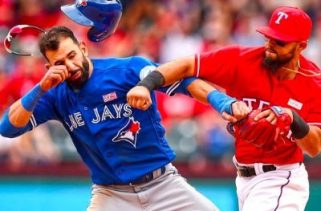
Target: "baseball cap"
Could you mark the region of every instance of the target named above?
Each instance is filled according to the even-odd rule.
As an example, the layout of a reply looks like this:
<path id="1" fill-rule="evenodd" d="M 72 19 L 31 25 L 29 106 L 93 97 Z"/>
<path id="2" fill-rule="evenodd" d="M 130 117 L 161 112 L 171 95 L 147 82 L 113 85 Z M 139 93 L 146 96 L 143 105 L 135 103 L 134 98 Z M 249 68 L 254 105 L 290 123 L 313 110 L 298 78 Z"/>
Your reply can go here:
<path id="1" fill-rule="evenodd" d="M 309 39 L 311 33 L 312 27 L 312 22 L 309 16 L 300 8 L 294 7 L 283 6 L 278 8 L 273 12 L 269 22 L 268 26 L 261 27 L 256 30 L 267 37 L 287 42 L 305 41 Z"/>

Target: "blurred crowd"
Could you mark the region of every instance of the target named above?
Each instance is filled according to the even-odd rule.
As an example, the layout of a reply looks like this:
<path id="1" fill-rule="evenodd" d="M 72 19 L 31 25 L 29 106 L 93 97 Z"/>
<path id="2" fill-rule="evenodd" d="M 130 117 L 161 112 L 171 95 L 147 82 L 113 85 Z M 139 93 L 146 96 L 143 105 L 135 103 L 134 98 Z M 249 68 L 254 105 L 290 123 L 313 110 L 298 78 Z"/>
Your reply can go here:
<path id="1" fill-rule="evenodd" d="M 280 5 L 299 6 L 309 13 L 314 23 L 313 33 L 309 43 L 309 47 L 303 53 L 321 67 L 321 0 L 184 0 L 121 0 L 124 7 L 122 19 L 117 30 L 113 36 L 99 43 L 90 42 L 86 36 L 88 28 L 76 24 L 68 19 L 60 10 L 60 5 L 73 3 L 73 0 L 0 0 L 0 41 L 2 42 L 12 26 L 19 24 L 30 24 L 46 29 L 56 25 L 64 25 L 70 27 L 79 38 L 87 43 L 91 57 L 97 57 L 110 56 L 125 57 L 133 55 L 139 55 L 147 57 L 158 63 L 162 63 L 181 57 L 201 52 L 213 50 L 229 44 L 254 45 L 260 45 L 264 44 L 264 38 L 255 31 L 258 26 L 266 25 L 273 9 Z M 225 131 L 225 123 L 215 111 L 209 107 L 184 96 L 179 95 L 172 97 L 168 97 L 160 93 L 158 97 L 159 106 L 170 143 L 177 153 L 177 160 L 191 163 L 204 164 L 209 161 L 214 162 L 223 162 L 228 165 L 232 165 L 231 159 L 234 149 L 233 137 Z M 20 137 L 8 140 L 0 136 L 0 163 L 7 163 L 15 170 L 27 163 L 31 164 L 44 165 L 51 163 L 79 159 L 67 135 L 59 124 L 53 122 L 44 125 Z M 46 71 L 44 67 L 45 61 L 40 56 L 28 57 L 15 56 L 6 52 L 0 44 L 0 117 L 6 107 L 22 96 L 36 84 Z M 30 33 L 20 37 L 15 46 L 19 49 L 24 49 L 30 51 L 37 51 L 37 35 Z"/>

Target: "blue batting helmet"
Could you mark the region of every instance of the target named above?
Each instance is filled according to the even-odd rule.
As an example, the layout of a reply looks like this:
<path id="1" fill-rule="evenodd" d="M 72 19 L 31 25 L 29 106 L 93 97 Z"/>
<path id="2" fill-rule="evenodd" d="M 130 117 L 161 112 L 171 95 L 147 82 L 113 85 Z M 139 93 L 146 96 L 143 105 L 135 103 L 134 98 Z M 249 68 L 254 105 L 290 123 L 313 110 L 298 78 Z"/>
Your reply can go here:
<path id="1" fill-rule="evenodd" d="M 103 40 L 110 36 L 115 31 L 122 14 L 122 6 L 119 0 L 76 0 L 74 4 L 61 6 L 61 10 L 71 19 L 77 23 L 81 25 L 87 26 L 91 26 L 87 34 L 89 39 L 94 42 L 98 42 Z"/>

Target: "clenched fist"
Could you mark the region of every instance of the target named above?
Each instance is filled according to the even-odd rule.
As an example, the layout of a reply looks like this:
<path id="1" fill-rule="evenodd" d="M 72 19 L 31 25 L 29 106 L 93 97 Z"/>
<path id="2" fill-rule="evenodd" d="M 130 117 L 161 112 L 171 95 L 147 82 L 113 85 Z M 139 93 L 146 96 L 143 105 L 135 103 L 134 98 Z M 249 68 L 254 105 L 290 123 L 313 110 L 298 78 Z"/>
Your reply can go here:
<path id="1" fill-rule="evenodd" d="M 149 90 L 143 86 L 134 86 L 127 94 L 127 99 L 128 103 L 131 107 L 143 110 L 147 110 L 150 106 L 152 103 Z"/>

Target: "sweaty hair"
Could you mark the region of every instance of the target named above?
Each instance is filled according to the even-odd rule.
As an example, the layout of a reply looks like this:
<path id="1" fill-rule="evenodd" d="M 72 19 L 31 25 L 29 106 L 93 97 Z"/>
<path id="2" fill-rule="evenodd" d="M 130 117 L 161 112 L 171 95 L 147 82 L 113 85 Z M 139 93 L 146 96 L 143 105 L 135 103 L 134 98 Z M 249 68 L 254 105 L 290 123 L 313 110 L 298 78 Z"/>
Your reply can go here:
<path id="1" fill-rule="evenodd" d="M 55 26 L 57 27 L 53 27 L 41 35 L 39 42 L 39 48 L 44 57 L 47 58 L 45 53 L 46 53 L 47 50 L 52 50 L 54 51 L 58 49 L 60 44 L 61 38 L 70 38 L 75 44 L 79 44 L 79 43 L 73 32 L 68 28 L 63 26 Z"/>

